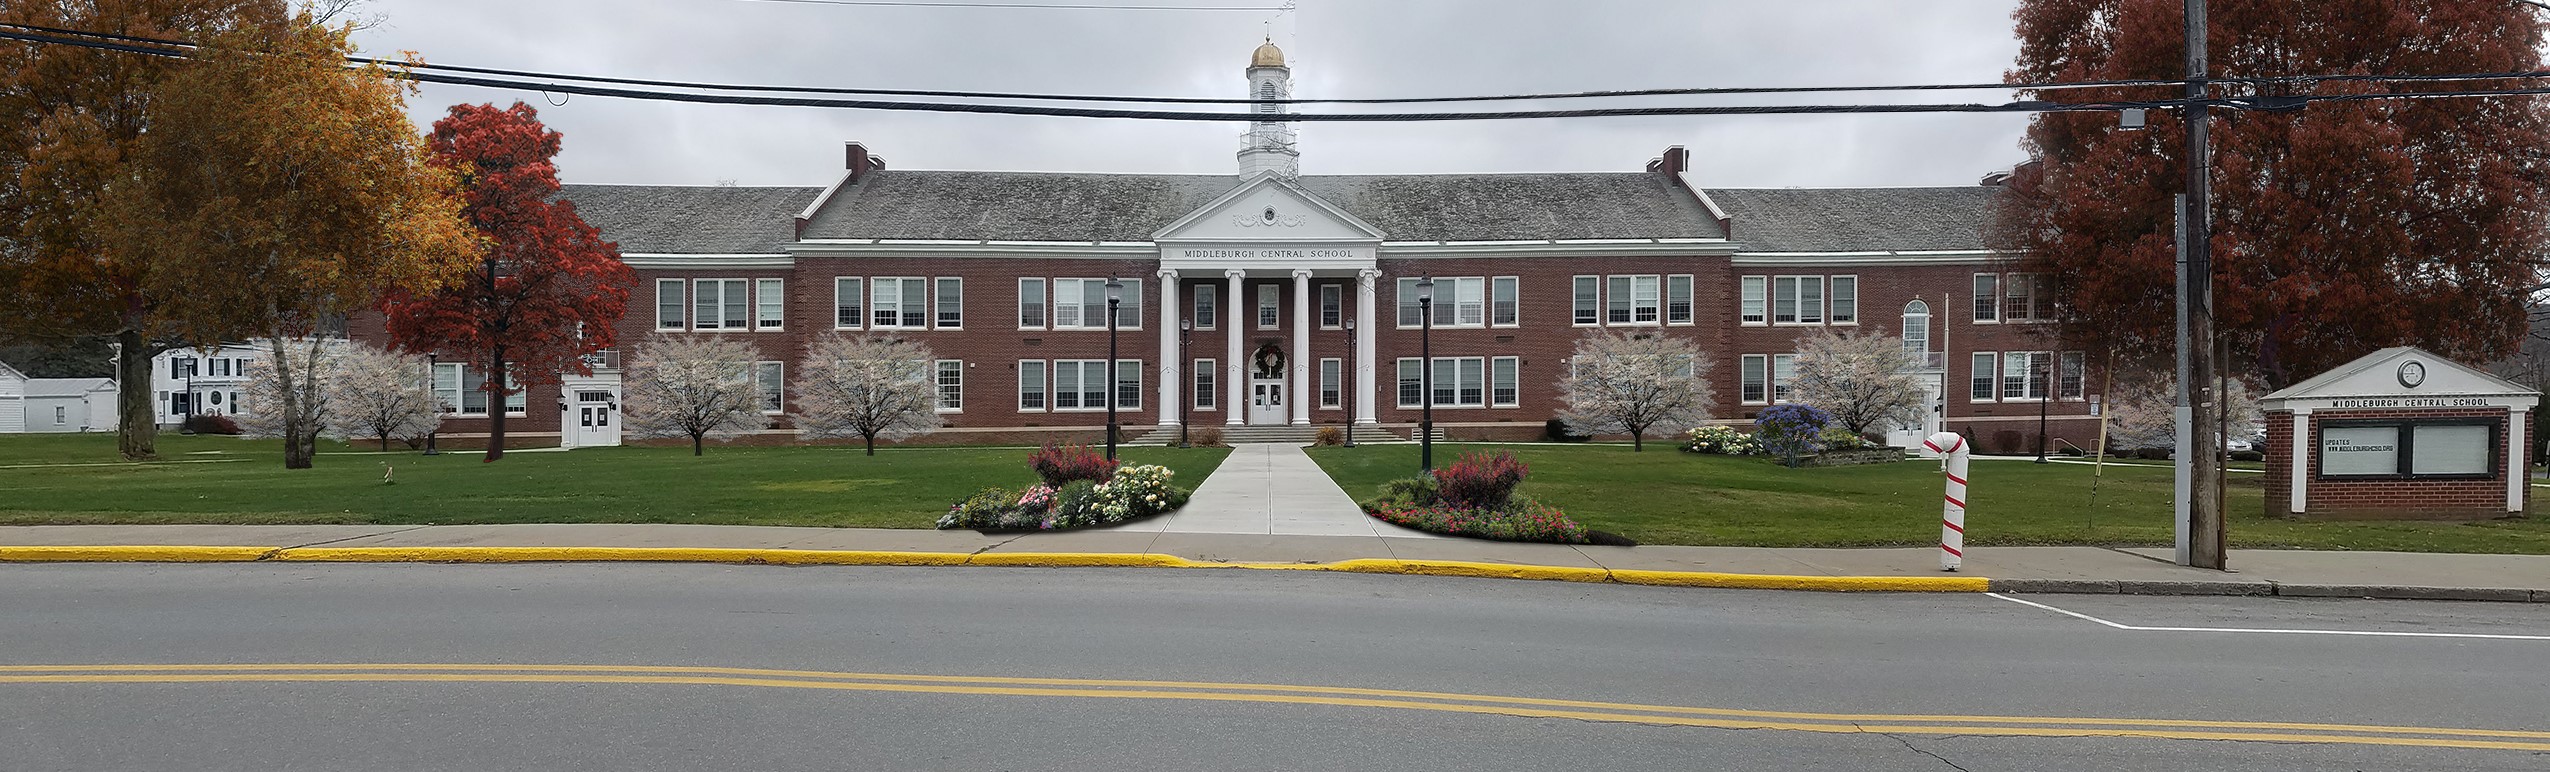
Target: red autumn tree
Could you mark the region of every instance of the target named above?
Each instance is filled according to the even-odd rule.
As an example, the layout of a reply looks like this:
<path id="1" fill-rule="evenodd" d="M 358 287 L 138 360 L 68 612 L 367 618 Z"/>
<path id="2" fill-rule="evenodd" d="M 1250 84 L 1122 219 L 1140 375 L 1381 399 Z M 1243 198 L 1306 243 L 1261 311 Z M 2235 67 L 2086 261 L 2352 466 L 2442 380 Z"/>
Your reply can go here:
<path id="1" fill-rule="evenodd" d="M 503 396 L 533 385 L 559 382 L 561 372 L 591 374 L 582 356 L 614 346 L 614 328 L 624 312 L 635 274 L 619 259 L 617 248 L 578 216 L 572 203 L 558 198 L 560 186 L 552 159 L 560 151 L 561 135 L 540 123 L 534 109 L 519 102 L 504 110 L 490 105 L 456 105 L 433 128 L 428 141 L 437 161 L 455 170 L 463 183 L 466 217 L 491 244 L 476 270 L 455 285 L 431 295 L 394 294 L 383 299 L 382 308 L 397 346 L 410 352 L 451 352 L 489 373 L 483 387 L 488 393 L 490 436 L 486 461 L 501 459 L 505 434 Z"/>
<path id="2" fill-rule="evenodd" d="M 2461 97 L 2319 102 L 2288 112 L 2215 110 L 2212 137 L 2214 299 L 2218 327 L 2232 354 L 2225 372 L 2282 387 L 2380 347 L 2413 343 L 2464 361 L 2492 361 L 2512 352 L 2526 331 L 2525 288 L 2539 282 L 2550 226 L 2550 159 L 2539 147 L 2550 129 L 2538 97 Z M 2019 253 L 2019 267 L 2052 277 L 2064 336 L 2130 367 L 2164 367 L 2175 348 L 2175 195 L 2185 187 L 2185 121 L 2176 111 L 2154 111 L 2148 130 L 2120 130 L 2114 112 L 2048 113 L 2034 119 L 2024 145 L 2034 159 L 2015 171 L 1993 237 L 1997 247 Z M 2209 6 L 2209 77 L 2236 78 L 2329 74 L 2431 74 L 2539 70 L 2543 27 L 2526 6 L 2505 0 L 2214 0 Z M 2182 0 L 2025 0 L 2013 14 L 2022 49 L 2011 79 L 2030 82 L 2182 78 L 2186 72 Z M 2216 97 L 2477 91 L 2539 84 L 2535 80 L 2344 82 L 2215 85 Z M 2040 97 L 2065 101 L 2176 99 L 2182 87 L 2047 91 Z"/>

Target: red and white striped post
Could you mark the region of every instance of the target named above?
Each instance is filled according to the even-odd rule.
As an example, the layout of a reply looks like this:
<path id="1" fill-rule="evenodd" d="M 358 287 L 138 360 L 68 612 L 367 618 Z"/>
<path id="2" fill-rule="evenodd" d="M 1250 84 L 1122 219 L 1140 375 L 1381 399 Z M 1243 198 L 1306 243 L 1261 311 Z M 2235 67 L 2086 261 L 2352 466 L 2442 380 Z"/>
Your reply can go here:
<path id="1" fill-rule="evenodd" d="M 1961 567 L 1966 506 L 1969 451 L 1963 436 L 1950 432 L 1939 432 L 1925 439 L 1923 447 L 1942 458 L 1946 481 L 1943 504 L 1941 547 L 1941 567 L 1943 571 L 1956 571 Z"/>

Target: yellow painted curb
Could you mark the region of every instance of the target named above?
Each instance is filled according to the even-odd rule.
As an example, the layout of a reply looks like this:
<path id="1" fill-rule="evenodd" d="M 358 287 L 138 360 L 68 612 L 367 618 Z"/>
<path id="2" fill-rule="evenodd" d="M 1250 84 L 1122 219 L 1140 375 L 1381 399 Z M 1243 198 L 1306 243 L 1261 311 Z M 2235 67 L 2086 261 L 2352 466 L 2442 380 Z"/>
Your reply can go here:
<path id="1" fill-rule="evenodd" d="M 276 546 L 204 546 L 108 545 L 104 546 L 0 546 L 0 562 L 163 562 L 182 563 L 205 562 L 240 562 L 261 560 L 281 548 Z"/>
<path id="2" fill-rule="evenodd" d="M 1228 568 L 1513 579 L 1687 587 L 1862 592 L 1988 592 L 1990 580 L 1984 577 L 1798 576 L 1592 568 L 1437 560 L 1354 559 L 1330 563 L 1231 563 L 1199 561 L 1158 553 L 974 553 L 720 548 L 510 547 L 486 546 L 397 547 L 109 546 L 0 546 L 0 562 L 289 562 L 388 563 L 661 562 L 786 565 L 985 566 L 1064 568 L 1093 567 L 1177 568 Z"/>

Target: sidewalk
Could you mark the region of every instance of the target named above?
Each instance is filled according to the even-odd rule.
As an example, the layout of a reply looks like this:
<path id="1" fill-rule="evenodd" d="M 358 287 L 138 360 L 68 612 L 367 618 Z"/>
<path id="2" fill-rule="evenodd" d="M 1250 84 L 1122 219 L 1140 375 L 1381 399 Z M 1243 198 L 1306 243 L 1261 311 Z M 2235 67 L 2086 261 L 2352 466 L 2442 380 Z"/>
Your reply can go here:
<path id="1" fill-rule="evenodd" d="M 2230 574 L 2171 565 L 2165 549 L 2116 550 L 2093 547 L 1980 547 L 1969 550 L 1962 573 L 1941 573 L 1933 548 L 1817 549 L 1664 546 L 1608 547 L 1510 543 L 1443 537 L 1286 535 L 1115 529 L 1017 535 L 954 531 L 682 525 L 529 524 L 421 526 L 237 526 L 185 525 L 0 527 L 0 562 L 238 560 L 395 560 L 432 562 L 604 560 L 797 563 L 1206 566 L 1269 567 L 1770 588 L 2381 597 L 2550 602 L 2550 556 L 2258 550 L 2233 550 Z M 238 548 L 225 551 L 190 550 L 198 546 Z M 65 550 L 104 545 L 131 549 Z"/>
<path id="2" fill-rule="evenodd" d="M 1186 506 L 1160 517 L 1109 527 L 1110 531 L 1168 533 L 1253 534 L 1257 535 L 1443 538 L 1428 533 L 1406 529 L 1371 518 L 1296 444 L 1259 443 L 1234 445 L 1229 456 L 1196 489 Z"/>

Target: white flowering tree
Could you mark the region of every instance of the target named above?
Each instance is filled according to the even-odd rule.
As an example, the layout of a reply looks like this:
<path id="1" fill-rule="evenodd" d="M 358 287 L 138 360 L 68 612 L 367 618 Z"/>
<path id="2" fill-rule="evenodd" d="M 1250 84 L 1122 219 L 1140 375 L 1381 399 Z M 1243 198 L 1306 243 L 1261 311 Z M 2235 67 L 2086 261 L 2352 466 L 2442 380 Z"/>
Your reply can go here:
<path id="1" fill-rule="evenodd" d="M 1689 340 L 1660 334 L 1591 329 L 1576 344 L 1568 375 L 1559 382 L 1563 407 L 1560 418 L 1578 434 L 1629 434 L 1635 451 L 1643 451 L 1643 437 L 1677 433 L 1709 418 L 1712 402 L 1707 375 L 1713 363 Z"/>
<path id="2" fill-rule="evenodd" d="M 1831 328 L 1821 328 L 1799 340 L 1795 365 L 1795 401 L 1819 407 L 1831 415 L 1834 424 L 1864 437 L 1877 427 L 1918 421 L 1929 399 L 1920 379 L 1906 369 L 1909 362 L 1902 340 L 1879 332 L 1836 332 Z"/>
<path id="3" fill-rule="evenodd" d="M 623 418 L 627 427 L 642 437 L 687 437 L 691 442 L 695 456 L 703 453 L 703 442 L 711 438 L 722 442 L 770 426 L 770 418 L 763 412 L 761 392 L 753 381 L 753 351 L 740 342 L 716 337 L 655 335 L 648 338 L 624 370 Z"/>
<path id="4" fill-rule="evenodd" d="M 835 335 L 820 338 L 810 349 L 795 384 L 800 411 L 791 418 L 807 437 L 859 437 L 864 441 L 867 455 L 873 455 L 877 439 L 893 441 L 932 432 L 944 424 L 937 413 L 938 393 L 933 374 L 935 355 L 926 345 L 897 339 Z"/>
<path id="5" fill-rule="evenodd" d="M 2124 450 L 2173 449 L 2176 441 L 2175 412 L 2177 388 L 2174 373 L 2161 372 L 2121 376 L 2103 406 L 2109 419 L 2108 436 L 2111 443 Z M 2252 392 L 2243 381 L 2234 377 L 2225 392 L 2228 398 L 2226 427 L 2237 437 L 2244 436 L 2247 427 L 2263 419 L 2263 414 Z"/>
<path id="6" fill-rule="evenodd" d="M 317 336 L 267 339 L 270 355 L 249 363 L 244 398 L 249 408 L 235 417 L 244 432 L 251 436 L 283 439 L 286 469 L 310 469 L 315 457 L 317 438 L 325 427 L 330 408 L 330 382 L 333 378 L 343 342 Z"/>
<path id="7" fill-rule="evenodd" d="M 434 391 L 426 360 L 360 344 L 342 345 L 327 390 L 326 434 L 335 438 L 375 438 L 386 451 L 393 439 L 412 444 L 437 428 L 443 406 Z"/>

